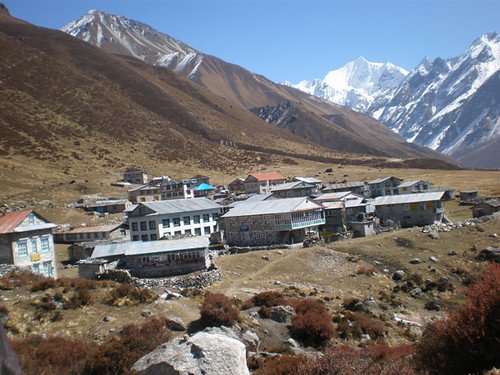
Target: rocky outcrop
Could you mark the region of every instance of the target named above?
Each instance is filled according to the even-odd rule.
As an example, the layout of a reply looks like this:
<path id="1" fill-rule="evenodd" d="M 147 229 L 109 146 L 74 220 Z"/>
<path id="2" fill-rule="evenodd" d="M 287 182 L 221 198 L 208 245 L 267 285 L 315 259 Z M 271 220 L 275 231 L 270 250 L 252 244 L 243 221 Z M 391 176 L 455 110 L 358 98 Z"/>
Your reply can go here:
<path id="1" fill-rule="evenodd" d="M 181 339 L 174 339 L 162 345 L 157 349 L 138 360 L 131 369 L 136 375 L 209 375 L 213 374 L 222 375 L 248 375 L 249 371 L 247 367 L 245 345 L 233 335 L 229 335 L 226 329 L 210 328 L 190 336 L 185 336 Z"/>

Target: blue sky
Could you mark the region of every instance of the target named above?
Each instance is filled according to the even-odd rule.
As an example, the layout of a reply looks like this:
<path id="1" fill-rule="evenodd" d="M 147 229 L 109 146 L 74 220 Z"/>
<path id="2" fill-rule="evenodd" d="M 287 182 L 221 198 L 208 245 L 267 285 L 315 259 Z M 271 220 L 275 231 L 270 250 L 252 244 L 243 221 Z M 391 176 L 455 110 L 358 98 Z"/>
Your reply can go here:
<path id="1" fill-rule="evenodd" d="M 489 31 L 500 31 L 500 0 L 492 0 L 308 0 L 107 0 L 0 0 L 4 2 L 14 16 L 44 27 L 58 28 L 93 8 L 135 19 L 145 23 L 190 45 L 195 48 L 264 75 L 277 82 L 288 80 L 295 83 L 302 79 L 321 78 L 328 72 L 362 55 L 370 61 L 384 62 L 390 61 L 411 71 L 424 57 L 451 57 L 463 53 L 476 38 Z"/>

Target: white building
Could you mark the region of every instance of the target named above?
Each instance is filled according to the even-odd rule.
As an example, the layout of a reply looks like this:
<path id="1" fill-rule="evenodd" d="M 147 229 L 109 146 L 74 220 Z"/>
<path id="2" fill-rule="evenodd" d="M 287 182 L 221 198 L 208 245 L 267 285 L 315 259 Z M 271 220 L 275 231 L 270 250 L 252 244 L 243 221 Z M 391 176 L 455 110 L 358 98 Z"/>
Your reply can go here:
<path id="1" fill-rule="evenodd" d="M 166 236 L 191 235 L 208 235 L 218 230 L 217 225 L 217 221 L 221 212 L 221 206 L 206 198 L 193 198 L 191 199 L 181 199 L 141 203 L 133 207 L 127 211 L 127 215 L 130 228 L 130 237 L 132 241 L 154 241 Z"/>
<path id="2" fill-rule="evenodd" d="M 20 267 L 30 267 L 35 274 L 41 274 L 48 277 L 57 277 L 55 258 L 54 243 L 51 231 L 56 225 L 51 223 L 32 210 L 24 210 L 5 213 L 0 213 L 0 263 L 11 264 Z"/>

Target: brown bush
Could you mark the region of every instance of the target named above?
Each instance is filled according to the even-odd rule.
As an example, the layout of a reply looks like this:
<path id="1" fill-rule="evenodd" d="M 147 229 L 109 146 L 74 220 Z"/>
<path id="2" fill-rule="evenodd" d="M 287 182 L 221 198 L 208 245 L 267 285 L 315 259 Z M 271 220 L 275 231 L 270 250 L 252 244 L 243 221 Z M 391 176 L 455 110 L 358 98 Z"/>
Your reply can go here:
<path id="1" fill-rule="evenodd" d="M 43 278 L 41 279 L 33 282 L 32 286 L 31 287 L 31 292 L 44 291 L 48 289 L 55 288 L 59 285 L 58 284 L 56 280 L 52 278 Z"/>
<path id="2" fill-rule="evenodd" d="M 331 317 L 323 303 L 321 301 L 312 299 L 304 299 L 306 300 L 293 301 L 289 304 L 294 307 L 296 314 L 292 319 L 292 323 L 289 328 L 292 336 L 304 344 L 309 346 L 320 347 L 324 345 L 334 336 L 335 332 Z"/>
<path id="3" fill-rule="evenodd" d="M 12 342 L 26 375 L 61 375 L 71 374 L 76 375 L 105 374 L 117 375 L 122 374 L 129 374 L 131 366 L 140 358 L 153 350 L 161 344 L 171 339 L 171 333 L 166 327 L 166 319 L 154 317 L 149 319 L 141 326 L 131 325 L 125 326 L 120 333 L 100 345 L 78 339 L 69 339 L 57 337 L 53 337 L 46 339 L 36 336 L 30 336 L 25 339 Z"/>
<path id="4" fill-rule="evenodd" d="M 262 292 L 255 295 L 250 299 L 244 302 L 242 306 L 242 310 L 248 309 L 255 306 L 262 306 L 271 307 L 285 304 L 285 298 L 283 294 L 279 292 L 275 291 L 265 291 L 267 292 Z"/>
<path id="5" fill-rule="evenodd" d="M 34 274 L 31 270 L 12 270 L 0 278 L 0 289 L 7 290 L 31 285 L 41 279 L 42 277 Z"/>
<path id="6" fill-rule="evenodd" d="M 148 303 L 152 302 L 158 298 L 158 295 L 152 291 L 146 288 L 137 288 L 130 284 L 119 284 L 110 291 L 105 299 L 105 303 L 111 305 L 119 306 L 126 305 L 136 305 L 140 303 Z"/>
<path id="7" fill-rule="evenodd" d="M 344 298 L 342 302 L 343 307 L 348 310 L 353 310 L 355 305 L 360 302 L 360 300 L 356 298 L 346 297 L 348 298 Z"/>
<path id="8" fill-rule="evenodd" d="M 90 289 L 85 288 L 81 288 L 74 291 L 74 292 L 68 300 L 64 303 L 64 307 L 67 309 L 76 309 L 81 307 L 90 305 L 92 302 L 92 297 Z"/>
<path id="9" fill-rule="evenodd" d="M 478 373 L 491 368 L 500 366 L 500 358 L 498 354 L 498 338 L 500 334 L 500 264 L 492 264 L 485 269 L 483 279 L 470 287 L 467 291 L 468 301 L 457 310 L 451 313 L 448 318 L 429 325 L 426 329 L 417 347 L 417 360 L 421 369 L 425 369 L 432 374 L 461 374 Z"/>
<path id="10" fill-rule="evenodd" d="M 369 267 L 360 266 L 357 270 L 357 274 L 364 274 L 368 276 L 373 276 L 376 271 L 373 267 Z"/>
<path id="11" fill-rule="evenodd" d="M 200 322 L 203 326 L 232 326 L 238 318 L 239 312 L 229 298 L 222 294 L 217 294 L 206 292 L 204 300 L 200 311 L 201 315 Z"/>
<path id="12" fill-rule="evenodd" d="M 256 375 L 300 375 L 304 374 L 304 366 L 308 361 L 306 357 L 298 356 L 283 355 L 283 356 L 272 357 L 267 360 L 262 364 L 258 364 L 261 366 L 253 373 Z"/>
<path id="13" fill-rule="evenodd" d="M 378 338 L 383 337 L 385 330 L 384 324 L 362 313 L 352 312 L 349 311 L 340 319 L 337 326 L 337 330 L 342 338 L 354 337 L 359 339 L 362 334 L 368 334 L 372 338 Z"/>
<path id="14" fill-rule="evenodd" d="M 117 284 L 110 281 L 103 281 L 93 280 L 81 278 L 72 278 L 64 277 L 57 280 L 58 281 L 59 286 L 64 288 L 63 291 L 65 293 L 69 291 L 73 288 L 80 289 L 85 289 L 94 290 L 100 288 L 104 288 Z"/>
<path id="15" fill-rule="evenodd" d="M 265 306 L 261 306 L 258 311 L 259 316 L 263 318 L 271 318 L 272 314 L 272 311 L 270 307 Z"/>

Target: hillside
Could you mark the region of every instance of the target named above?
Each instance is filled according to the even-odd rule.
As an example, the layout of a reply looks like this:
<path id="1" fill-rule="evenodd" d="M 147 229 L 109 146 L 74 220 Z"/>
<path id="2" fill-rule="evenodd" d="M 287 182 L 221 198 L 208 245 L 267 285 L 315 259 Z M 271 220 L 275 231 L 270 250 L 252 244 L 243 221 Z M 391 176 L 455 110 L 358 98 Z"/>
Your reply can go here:
<path id="1" fill-rule="evenodd" d="M 377 121 L 349 110 L 333 105 L 329 102 L 312 97 L 292 88 L 276 84 L 263 76 L 251 72 L 241 67 L 203 53 L 167 35 L 161 33 L 149 26 L 137 21 L 95 10 L 91 10 L 80 18 L 64 26 L 62 30 L 78 38 L 112 53 L 135 57 L 153 65 L 165 67 L 207 88 L 216 94 L 248 110 L 263 107 L 275 107 L 287 100 L 294 109 L 294 125 L 284 126 L 277 124 L 292 133 L 334 150 L 377 156 L 444 158 L 440 154 L 427 149 L 412 146 Z"/>

